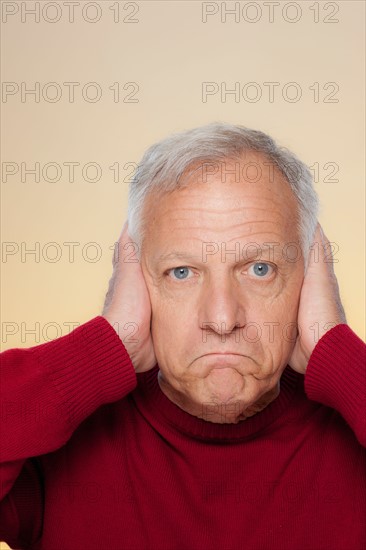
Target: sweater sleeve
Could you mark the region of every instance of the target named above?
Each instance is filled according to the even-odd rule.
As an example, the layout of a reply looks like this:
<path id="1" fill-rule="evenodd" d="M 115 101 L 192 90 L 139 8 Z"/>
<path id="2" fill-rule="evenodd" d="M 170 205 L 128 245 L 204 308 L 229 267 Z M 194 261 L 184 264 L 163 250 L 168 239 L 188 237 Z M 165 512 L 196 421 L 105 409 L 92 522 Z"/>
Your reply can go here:
<path id="1" fill-rule="evenodd" d="M 102 405 L 121 399 L 137 386 L 137 377 L 128 353 L 112 326 L 102 316 L 98 316 L 77 328 L 69 334 L 47 343 L 25 349 L 17 348 L 1 352 L 0 387 L 1 413 L 0 482 L 0 540 L 25 540 L 18 534 L 27 531 L 27 526 L 19 525 L 19 514 L 16 507 L 22 507 L 22 494 L 31 491 L 37 504 L 41 503 L 39 480 L 35 457 L 54 451 L 65 444 L 82 421 Z M 40 522 L 41 506 L 29 523 L 30 530 Z"/>
<path id="2" fill-rule="evenodd" d="M 366 346 L 360 338 L 345 324 L 339 324 L 324 334 L 315 347 L 309 361 L 305 376 L 304 385 L 306 393 L 309 399 L 320 402 L 338 411 L 352 429 L 361 445 L 366 446 Z"/>

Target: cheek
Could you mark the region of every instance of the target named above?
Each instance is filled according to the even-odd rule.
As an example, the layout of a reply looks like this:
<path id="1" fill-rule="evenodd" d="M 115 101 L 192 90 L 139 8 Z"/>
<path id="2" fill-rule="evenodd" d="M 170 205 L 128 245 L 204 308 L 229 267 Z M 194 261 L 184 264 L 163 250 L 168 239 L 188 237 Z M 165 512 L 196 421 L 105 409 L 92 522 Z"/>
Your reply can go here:
<path id="1" fill-rule="evenodd" d="M 245 311 L 245 318 L 247 324 L 243 331 L 245 336 L 244 339 L 250 342 L 256 342 L 257 338 L 262 351 L 266 355 L 271 356 L 274 362 L 279 364 L 286 359 L 292 349 L 297 337 L 297 315 L 301 285 L 297 284 L 288 284 L 280 293 L 273 297 L 254 296 L 253 294 L 244 296 L 242 302 L 246 304 Z"/>
<path id="2" fill-rule="evenodd" d="M 296 282 L 284 282 L 276 287 L 271 285 L 261 287 L 258 285 L 246 286 L 238 293 L 237 298 L 246 314 L 246 321 L 255 320 L 261 322 L 271 321 L 286 322 L 293 319 L 296 314 L 298 305 L 300 285 Z"/>
<path id="3" fill-rule="evenodd" d="M 292 295 L 288 295 L 284 293 L 271 300 L 267 301 L 263 304 L 262 315 L 269 321 L 276 321 L 283 325 L 290 322 L 296 321 L 298 305 L 298 298 L 297 294 Z"/>
<path id="4" fill-rule="evenodd" d="M 188 296 L 181 300 L 176 295 L 173 297 L 163 289 L 155 287 L 149 290 L 152 310 L 152 316 L 151 329 L 154 345 L 160 350 L 160 354 L 170 355 L 179 353 L 179 349 L 187 349 L 185 343 L 192 335 L 192 331 L 197 330 L 197 321 L 194 312 L 197 309 Z"/>
<path id="5" fill-rule="evenodd" d="M 265 335 L 265 339 L 268 347 L 269 347 L 282 356 L 287 356 L 291 351 L 296 341 L 297 335 L 297 315 L 299 299 L 299 293 L 294 289 L 293 293 L 280 296 L 268 311 L 267 316 L 267 321 Z"/>

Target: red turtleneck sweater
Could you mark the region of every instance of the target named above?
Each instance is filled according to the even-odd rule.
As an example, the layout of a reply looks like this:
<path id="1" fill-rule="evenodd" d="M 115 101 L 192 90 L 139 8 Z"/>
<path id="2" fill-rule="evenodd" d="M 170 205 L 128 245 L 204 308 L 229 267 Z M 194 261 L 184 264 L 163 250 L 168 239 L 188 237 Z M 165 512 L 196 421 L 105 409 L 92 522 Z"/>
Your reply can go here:
<path id="1" fill-rule="evenodd" d="M 304 378 L 287 367 L 282 375 L 280 395 L 261 412 L 238 424 L 213 424 L 182 411 L 161 392 L 157 379 L 158 367 L 137 375 L 123 345 L 114 330 L 103 317 L 98 316 L 62 338 L 32 348 L 8 350 L 2 354 L 1 381 L 1 517 L 0 538 L 14 548 L 47 550 L 366 550 L 365 463 L 365 383 L 364 344 L 346 325 L 339 325 L 328 332 L 318 343 L 312 355 Z"/>

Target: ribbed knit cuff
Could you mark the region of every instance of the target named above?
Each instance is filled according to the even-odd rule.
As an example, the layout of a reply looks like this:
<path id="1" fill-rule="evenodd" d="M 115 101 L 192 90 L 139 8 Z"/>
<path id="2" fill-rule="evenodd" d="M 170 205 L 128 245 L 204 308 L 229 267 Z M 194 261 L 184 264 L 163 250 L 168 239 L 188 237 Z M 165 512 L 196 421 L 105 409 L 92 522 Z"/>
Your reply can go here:
<path id="1" fill-rule="evenodd" d="M 74 330 L 69 334 L 50 342 L 31 348 L 33 354 L 49 373 L 49 377 L 61 398 L 61 405 L 66 406 L 69 422 L 76 427 L 80 422 L 100 406 L 121 399 L 135 388 L 137 384 L 136 373 L 125 347 L 113 328 L 103 316 L 97 316 Z"/>
<path id="2" fill-rule="evenodd" d="M 318 342 L 310 358 L 305 375 L 304 385 L 307 396 L 312 400 L 320 402 L 339 411 L 351 427 L 362 444 L 366 444 L 366 347 L 362 340 L 345 324 L 339 324 L 327 332 Z"/>

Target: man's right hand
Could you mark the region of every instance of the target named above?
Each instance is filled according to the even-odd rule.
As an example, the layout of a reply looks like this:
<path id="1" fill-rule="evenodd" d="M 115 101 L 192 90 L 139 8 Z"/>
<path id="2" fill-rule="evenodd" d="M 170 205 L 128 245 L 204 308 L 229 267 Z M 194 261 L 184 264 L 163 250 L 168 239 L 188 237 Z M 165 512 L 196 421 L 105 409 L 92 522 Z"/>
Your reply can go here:
<path id="1" fill-rule="evenodd" d="M 118 248 L 115 252 L 113 260 L 113 273 L 111 278 L 102 315 L 113 327 L 121 339 L 130 357 L 136 372 L 141 372 L 149 370 L 155 366 L 156 360 L 150 328 L 151 324 L 151 305 L 148 291 L 137 254 L 137 244 L 132 241 L 128 233 L 128 226 L 126 221 L 118 242 Z"/>

